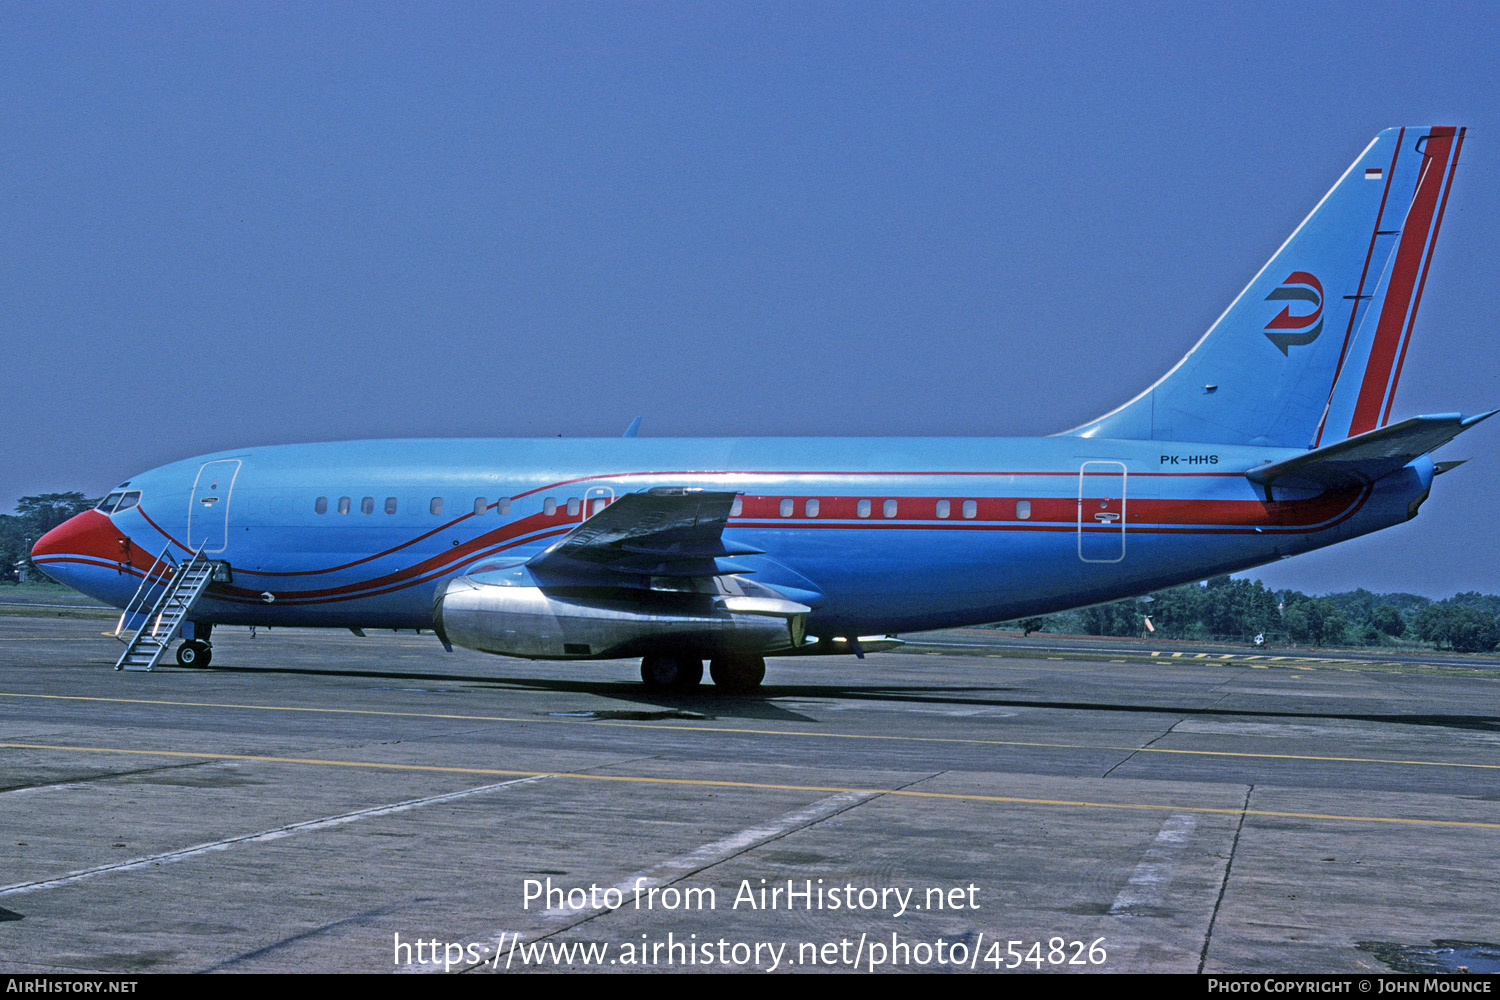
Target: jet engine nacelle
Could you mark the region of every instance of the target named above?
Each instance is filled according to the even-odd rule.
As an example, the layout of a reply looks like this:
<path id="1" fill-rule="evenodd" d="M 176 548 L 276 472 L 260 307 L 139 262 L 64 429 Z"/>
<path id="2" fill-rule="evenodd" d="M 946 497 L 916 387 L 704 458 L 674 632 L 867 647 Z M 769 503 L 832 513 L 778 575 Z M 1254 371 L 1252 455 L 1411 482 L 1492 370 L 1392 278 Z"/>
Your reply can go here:
<path id="1" fill-rule="evenodd" d="M 811 608 L 786 599 L 774 590 L 739 578 L 717 578 L 700 585 L 696 592 L 526 585 L 520 576 L 514 582 L 492 583 L 465 577 L 450 581 L 434 603 L 439 635 L 450 643 L 488 653 L 535 659 L 585 659 L 642 656 L 653 652 L 674 651 L 700 657 L 771 654 L 799 647 L 805 642 L 805 619 Z"/>

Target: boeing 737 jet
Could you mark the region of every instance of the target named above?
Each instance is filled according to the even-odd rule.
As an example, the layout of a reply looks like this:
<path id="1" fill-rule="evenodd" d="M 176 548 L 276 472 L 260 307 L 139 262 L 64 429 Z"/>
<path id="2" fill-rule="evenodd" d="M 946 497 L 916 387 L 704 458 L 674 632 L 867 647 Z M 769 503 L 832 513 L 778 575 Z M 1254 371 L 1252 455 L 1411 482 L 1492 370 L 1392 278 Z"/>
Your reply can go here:
<path id="1" fill-rule="evenodd" d="M 891 634 L 1005 620 L 1107 601 L 1266 563 L 1398 524 L 1415 517 L 1442 465 L 1428 454 L 1490 413 L 1420 415 L 1392 422 L 1394 399 L 1464 134 L 1453 127 L 1404 127 L 1381 131 L 1183 360 L 1133 400 L 1084 425 L 1048 438 L 654 439 L 635 436 L 588 440 L 379 440 L 234 449 L 169 464 L 135 476 L 36 543 L 32 558 L 52 577 L 124 610 L 119 632 L 133 638 L 118 666 L 149 670 L 177 639 L 179 664 L 207 664 L 216 624 L 432 630 L 444 644 L 535 660 L 640 657 L 647 685 L 681 690 L 701 683 L 705 659 L 718 686 L 741 691 L 761 684 L 767 656 L 864 652 L 897 644 Z"/>

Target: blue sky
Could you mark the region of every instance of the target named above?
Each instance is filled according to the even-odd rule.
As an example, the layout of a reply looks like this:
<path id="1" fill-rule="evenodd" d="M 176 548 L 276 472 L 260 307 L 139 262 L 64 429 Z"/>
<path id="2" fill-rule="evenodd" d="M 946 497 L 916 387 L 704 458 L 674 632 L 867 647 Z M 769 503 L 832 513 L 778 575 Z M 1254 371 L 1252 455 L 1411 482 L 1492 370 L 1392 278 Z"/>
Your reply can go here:
<path id="1" fill-rule="evenodd" d="M 192 454 L 252 444 L 385 436 L 615 436 L 638 413 L 651 435 L 1035 435 L 1071 428 L 1133 396 L 1180 358 L 1381 127 L 1433 123 L 1470 127 L 1392 416 L 1500 407 L 1496 226 L 1500 221 L 1500 8 L 1484 4 L 194 4 L 0 5 L 0 331 L 8 357 L 0 382 L 0 508 L 24 494 L 77 488 L 96 494 L 137 471 Z M 1312 590 L 1500 591 L 1500 539 L 1490 507 L 1500 491 L 1500 419 L 1441 452 L 1476 460 L 1443 478 L 1414 523 L 1252 574 L 1272 585 Z"/>

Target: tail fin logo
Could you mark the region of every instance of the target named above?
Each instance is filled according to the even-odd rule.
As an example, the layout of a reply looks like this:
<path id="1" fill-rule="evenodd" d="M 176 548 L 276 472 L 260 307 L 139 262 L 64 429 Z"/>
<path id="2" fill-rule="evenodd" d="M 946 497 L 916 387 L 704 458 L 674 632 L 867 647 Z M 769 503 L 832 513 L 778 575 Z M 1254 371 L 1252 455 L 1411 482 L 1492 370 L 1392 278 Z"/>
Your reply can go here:
<path id="1" fill-rule="evenodd" d="M 1322 331 L 1323 286 L 1315 276 L 1308 272 L 1294 271 L 1266 297 L 1267 301 L 1290 301 L 1311 303 L 1312 313 L 1292 316 L 1292 305 L 1284 306 L 1279 314 L 1266 325 L 1264 335 L 1286 356 L 1289 347 L 1311 344 Z"/>

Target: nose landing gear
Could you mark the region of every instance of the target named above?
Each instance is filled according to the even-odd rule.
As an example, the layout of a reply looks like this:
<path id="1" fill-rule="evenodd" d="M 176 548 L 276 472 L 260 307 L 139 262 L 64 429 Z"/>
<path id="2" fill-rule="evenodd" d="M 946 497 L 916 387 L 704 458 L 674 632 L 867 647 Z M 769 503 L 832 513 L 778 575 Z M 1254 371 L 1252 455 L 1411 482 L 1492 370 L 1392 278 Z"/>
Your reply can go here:
<path id="1" fill-rule="evenodd" d="M 183 642 L 176 651 L 176 661 L 180 667 L 197 668 L 207 667 L 211 660 L 211 645 L 206 641 L 196 639 Z"/>

